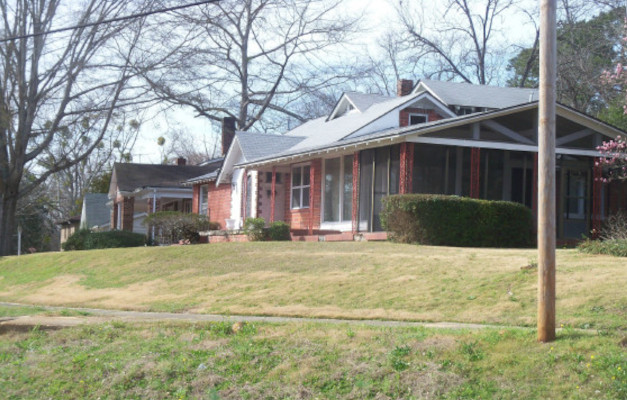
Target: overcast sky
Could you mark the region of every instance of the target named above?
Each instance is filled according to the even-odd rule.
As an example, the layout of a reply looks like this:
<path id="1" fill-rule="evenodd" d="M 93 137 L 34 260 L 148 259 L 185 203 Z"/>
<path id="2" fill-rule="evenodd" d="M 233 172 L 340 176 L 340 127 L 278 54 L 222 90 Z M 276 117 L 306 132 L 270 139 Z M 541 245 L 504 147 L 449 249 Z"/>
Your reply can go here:
<path id="1" fill-rule="evenodd" d="M 160 148 L 157 144 L 157 139 L 161 136 L 167 137 L 166 133 L 170 130 L 182 130 L 193 136 L 199 144 L 199 146 L 203 146 L 203 139 L 211 144 L 217 136 L 216 132 L 212 133 L 212 126 L 205 118 L 195 118 L 191 111 L 183 109 L 178 109 L 156 116 L 154 112 L 146 114 L 147 120 L 143 123 L 138 140 L 133 152 L 133 161 L 144 163 L 160 163 Z M 345 0 L 343 13 L 364 13 L 364 34 L 359 36 L 359 51 L 373 53 L 377 51 L 375 43 L 378 36 L 398 21 L 393 4 L 395 0 Z M 522 43 L 532 42 L 534 33 L 534 27 L 521 17 L 509 17 L 508 24 L 507 37 L 511 42 Z M 528 12 L 534 13 L 538 11 L 532 9 L 538 2 L 534 0 L 527 0 Z M 417 76 L 412 79 L 417 80 L 422 77 Z"/>

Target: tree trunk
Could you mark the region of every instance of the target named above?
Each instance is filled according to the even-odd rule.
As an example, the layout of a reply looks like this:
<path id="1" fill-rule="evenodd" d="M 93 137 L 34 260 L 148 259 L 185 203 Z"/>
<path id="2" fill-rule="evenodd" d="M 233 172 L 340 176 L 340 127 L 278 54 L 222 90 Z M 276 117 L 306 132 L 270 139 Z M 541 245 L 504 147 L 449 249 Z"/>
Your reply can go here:
<path id="1" fill-rule="evenodd" d="M 2 208 L 0 211 L 0 256 L 5 256 L 14 254 L 13 237 L 16 231 L 16 219 L 17 199 L 17 195 L 11 195 L 11 192 L 17 192 L 17 190 L 8 190 L 8 193 L 3 196 L 2 204 Z"/>

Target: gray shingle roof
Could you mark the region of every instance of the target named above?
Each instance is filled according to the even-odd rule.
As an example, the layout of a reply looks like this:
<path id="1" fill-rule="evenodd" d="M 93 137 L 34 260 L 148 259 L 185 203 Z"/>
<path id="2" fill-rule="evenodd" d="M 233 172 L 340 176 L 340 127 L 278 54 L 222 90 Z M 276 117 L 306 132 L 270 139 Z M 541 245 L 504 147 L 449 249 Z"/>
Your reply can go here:
<path id="1" fill-rule="evenodd" d="M 269 134 L 237 131 L 236 136 L 246 162 L 280 153 L 300 143 L 304 138 L 296 136 L 277 135 Z"/>
<path id="2" fill-rule="evenodd" d="M 110 222 L 110 208 L 105 204 L 109 201 L 107 193 L 87 193 L 84 197 L 83 202 L 84 214 L 81 218 L 81 227 L 90 228 L 97 225 L 98 226 L 103 225 Z"/>
<path id="3" fill-rule="evenodd" d="M 437 97 L 443 102 L 448 105 L 454 105 L 470 107 L 481 107 L 494 109 L 503 108 L 538 100 L 538 89 L 502 87 L 483 85 L 477 85 L 466 83 L 451 82 L 423 79 L 417 85 L 415 92 L 423 91 L 425 86 Z"/>
<path id="4" fill-rule="evenodd" d="M 218 168 L 220 164 L 213 164 L 202 166 L 183 165 L 185 166 L 171 165 L 149 164 L 123 163 L 116 163 L 114 166 L 114 172 L 116 176 L 119 191 L 131 192 L 141 188 L 150 187 L 184 188 L 183 182 L 195 177 L 212 172 Z"/>

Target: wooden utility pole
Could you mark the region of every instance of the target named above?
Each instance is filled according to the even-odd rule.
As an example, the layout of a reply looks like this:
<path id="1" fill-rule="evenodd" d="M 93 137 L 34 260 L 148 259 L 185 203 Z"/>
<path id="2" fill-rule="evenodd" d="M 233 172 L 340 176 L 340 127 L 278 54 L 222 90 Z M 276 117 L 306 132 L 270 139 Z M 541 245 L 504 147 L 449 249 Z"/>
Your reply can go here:
<path id="1" fill-rule="evenodd" d="M 541 5 L 540 28 L 540 62 L 538 146 L 538 273 L 538 314 L 537 319 L 538 341 L 543 342 L 553 341 L 555 337 L 555 266 L 556 216 L 555 164 L 556 88 L 556 0 L 540 0 Z"/>

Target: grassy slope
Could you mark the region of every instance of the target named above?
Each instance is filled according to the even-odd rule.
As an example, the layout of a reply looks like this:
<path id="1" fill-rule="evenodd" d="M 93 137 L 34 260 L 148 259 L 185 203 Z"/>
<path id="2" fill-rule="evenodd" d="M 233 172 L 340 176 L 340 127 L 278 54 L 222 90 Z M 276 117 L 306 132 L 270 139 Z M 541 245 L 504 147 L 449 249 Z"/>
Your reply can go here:
<path id="1" fill-rule="evenodd" d="M 99 325 L 70 328 L 58 331 L 11 333 L 0 336 L 0 377 L 3 399 L 69 398 L 180 399 L 200 398 L 217 399 L 290 398 L 295 399 L 386 399 L 390 398 L 419 399 L 622 399 L 627 397 L 627 355 L 613 336 L 581 336 L 571 330 L 560 333 L 557 342 L 550 344 L 536 344 L 534 331 L 517 329 L 456 332 L 415 328 L 384 328 L 313 324 L 267 324 L 247 325 L 234 334 L 228 324 L 129 324 L 115 322 Z"/>
<path id="2" fill-rule="evenodd" d="M 482 322 L 531 326 L 535 320 L 536 272 L 520 270 L 535 257 L 535 250 L 468 249 L 402 245 L 387 243 L 228 243 L 223 244 L 154 248 L 121 249 L 33 255 L 0 259 L 0 300 L 55 305 L 206 312 L 232 314 L 257 314 Z M 558 250 L 558 324 L 598 328 L 626 328 L 627 314 L 625 259 L 603 256 L 584 255 L 573 250 Z"/>

